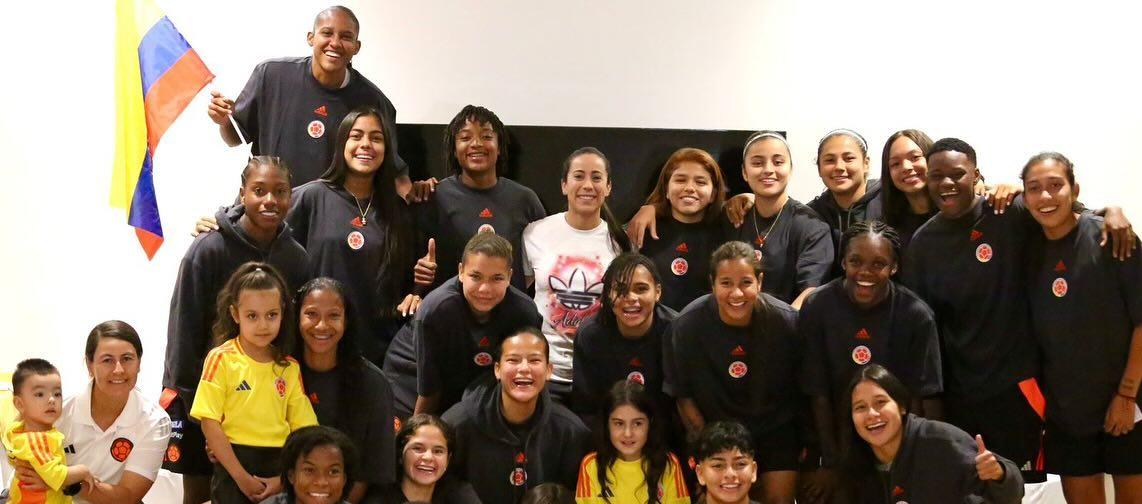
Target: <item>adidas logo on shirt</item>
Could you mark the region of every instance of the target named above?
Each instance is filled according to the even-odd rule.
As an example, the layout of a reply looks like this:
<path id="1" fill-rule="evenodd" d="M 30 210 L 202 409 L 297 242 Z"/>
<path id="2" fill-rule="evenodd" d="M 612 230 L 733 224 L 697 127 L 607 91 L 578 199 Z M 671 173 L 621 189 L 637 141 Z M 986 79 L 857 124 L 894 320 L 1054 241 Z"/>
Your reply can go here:
<path id="1" fill-rule="evenodd" d="M 235 390 L 238 391 L 249 391 L 253 389 L 250 386 L 247 382 L 248 381 L 243 380 Z"/>
<path id="2" fill-rule="evenodd" d="M 1020 471 L 1031 471 L 1032 469 L 1032 465 L 1030 461 L 1028 461 L 1021 467 Z"/>
<path id="3" fill-rule="evenodd" d="M 489 218 L 487 219 L 493 218 L 493 214 L 489 208 L 485 207 L 479 214 L 479 217 L 484 218 Z"/>
<path id="4" fill-rule="evenodd" d="M 76 454 L 76 450 L 74 446 L 74 444 L 69 444 L 63 451 L 67 454 Z"/>

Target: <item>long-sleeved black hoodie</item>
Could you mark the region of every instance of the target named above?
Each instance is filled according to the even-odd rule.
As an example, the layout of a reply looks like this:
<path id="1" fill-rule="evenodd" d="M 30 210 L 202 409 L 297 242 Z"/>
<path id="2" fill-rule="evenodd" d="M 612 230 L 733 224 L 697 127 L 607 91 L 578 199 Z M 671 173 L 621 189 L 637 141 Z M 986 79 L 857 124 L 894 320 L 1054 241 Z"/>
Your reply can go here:
<path id="1" fill-rule="evenodd" d="M 840 247 L 840 239 L 844 232 L 854 223 L 861 221 L 874 219 L 883 220 L 883 209 L 881 195 L 881 179 L 867 180 L 866 193 L 859 199 L 851 204 L 847 210 L 840 207 L 828 188 L 806 205 L 816 212 L 821 219 L 829 225 L 832 235 L 836 258 L 834 262 L 831 278 L 843 275 L 840 265 L 840 257 L 844 254 Z"/>
<path id="2" fill-rule="evenodd" d="M 543 483 L 555 482 L 573 489 L 577 481 L 579 464 L 590 448 L 590 432 L 577 416 L 565 407 L 550 400 L 546 390 L 540 394 L 536 410 L 525 428 L 509 425 L 502 415 L 501 385 L 496 383 L 465 395 L 463 400 L 445 412 L 442 418 L 456 430 L 457 449 L 450 471 L 456 470 L 460 476 L 470 482 L 483 502 L 502 504 L 518 503 L 528 489 Z"/>
<path id="3" fill-rule="evenodd" d="M 242 229 L 238 222 L 245 210 L 241 205 L 220 209 L 215 216 L 219 227 L 218 231 L 200 234 L 187 251 L 180 265 L 171 301 L 163 383 L 164 388 L 174 389 L 189 411 L 200 378 L 203 360 L 212 345 L 211 327 L 215 320 L 217 295 L 232 273 L 242 264 L 249 261 L 267 262 L 277 268 L 285 277 L 292 293 L 308 279 L 308 262 L 305 250 L 294 239 L 289 225 L 284 222 L 280 225 L 278 233 L 267 248 L 259 248 Z"/>

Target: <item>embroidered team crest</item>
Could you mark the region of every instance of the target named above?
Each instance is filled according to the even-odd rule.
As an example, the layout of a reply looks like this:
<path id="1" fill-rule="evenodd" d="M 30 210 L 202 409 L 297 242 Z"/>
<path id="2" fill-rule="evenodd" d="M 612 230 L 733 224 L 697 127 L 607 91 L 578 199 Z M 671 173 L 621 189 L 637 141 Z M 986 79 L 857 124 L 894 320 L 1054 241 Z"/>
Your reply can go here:
<path id="1" fill-rule="evenodd" d="M 324 123 L 318 120 L 312 120 L 307 126 L 307 132 L 311 138 L 317 139 L 322 137 L 325 132 L 325 127 Z"/>
<path id="2" fill-rule="evenodd" d="M 277 377 L 275 381 L 275 388 L 278 392 L 279 396 L 284 398 L 286 395 L 286 381 L 281 377 Z"/>
<path id="3" fill-rule="evenodd" d="M 515 486 L 519 487 L 525 485 L 527 480 L 527 475 L 525 470 L 521 467 L 517 467 L 510 473 L 509 478 L 510 483 Z"/>
<path id="4" fill-rule="evenodd" d="M 735 361 L 730 364 L 728 370 L 728 374 L 735 379 L 739 379 L 745 376 L 748 372 L 748 366 L 744 362 L 740 361 Z"/>
<path id="5" fill-rule="evenodd" d="M 496 233 L 494 227 L 490 224 L 483 224 L 477 229 L 477 234 L 482 233 L 489 233 L 494 234 Z"/>
<path id="6" fill-rule="evenodd" d="M 673 260 L 670 266 L 672 273 L 677 276 L 681 276 L 685 275 L 688 271 L 688 263 L 686 259 L 680 257 Z"/>
<path id="7" fill-rule="evenodd" d="M 644 376 L 641 372 L 637 371 L 633 371 L 627 375 L 627 379 L 628 381 L 640 384 L 641 385 L 645 385 L 646 381 Z"/>
<path id="8" fill-rule="evenodd" d="M 1068 284 L 1066 279 L 1059 277 L 1053 281 L 1051 286 L 1051 290 L 1054 295 L 1055 296 L 1060 298 L 1065 296 L 1068 291 Z"/>
<path id="9" fill-rule="evenodd" d="M 484 367 L 488 366 L 492 364 L 493 360 L 492 356 L 487 352 L 478 352 L 473 358 L 473 362 L 479 366 Z"/>
<path id="10" fill-rule="evenodd" d="M 987 263 L 992 259 L 993 255 L 993 250 L 991 246 L 986 243 L 982 243 L 976 248 L 975 255 L 977 260 L 982 263 Z"/>
<path id="11" fill-rule="evenodd" d="M 124 462 L 133 450 L 133 442 L 128 439 L 120 436 L 113 441 L 110 447 L 110 453 L 113 459 L 119 462 Z"/>
<path id="12" fill-rule="evenodd" d="M 853 362 L 859 365 L 864 365 L 871 361 L 872 355 L 870 350 L 867 346 L 861 345 L 853 348 L 851 355 Z"/>
<path id="13" fill-rule="evenodd" d="M 347 243 L 350 248 L 354 250 L 359 250 L 363 247 L 364 243 L 364 239 L 363 234 L 358 231 L 353 231 L 347 235 Z"/>

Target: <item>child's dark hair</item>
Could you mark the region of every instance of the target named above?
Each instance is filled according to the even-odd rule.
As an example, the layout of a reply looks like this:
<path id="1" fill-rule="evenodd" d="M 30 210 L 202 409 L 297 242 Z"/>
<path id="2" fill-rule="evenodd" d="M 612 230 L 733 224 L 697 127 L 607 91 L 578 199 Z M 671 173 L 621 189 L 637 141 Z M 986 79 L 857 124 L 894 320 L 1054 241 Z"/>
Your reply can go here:
<path id="1" fill-rule="evenodd" d="M 900 138 L 907 138 L 918 146 L 922 156 L 927 156 L 934 142 L 923 132 L 916 129 L 905 129 L 893 133 L 885 143 L 882 153 L 882 170 L 880 180 L 882 181 L 881 196 L 883 204 L 884 221 L 891 226 L 899 226 L 911 212 L 910 206 L 904 193 L 892 183 L 891 165 L 891 147 Z"/>
<path id="2" fill-rule="evenodd" d="M 596 427 L 602 438 L 599 440 L 596 461 L 597 477 L 604 500 L 609 503 L 608 480 L 607 474 L 619 455 L 610 438 L 608 426 L 611 414 L 621 406 L 628 405 L 645 414 L 648 420 L 648 433 L 646 443 L 642 450 L 642 465 L 646 488 L 656 489 L 665 473 L 669 456 L 664 441 L 664 425 L 665 421 L 657 410 L 653 399 L 643 385 L 629 380 L 622 380 L 615 383 L 607 395 Z M 650 500 L 648 504 L 658 504 L 660 500 L 656 492 L 648 492 Z"/>
<path id="3" fill-rule="evenodd" d="M 231 306 L 236 308 L 241 292 L 247 290 L 276 290 L 280 293 L 281 322 L 278 334 L 270 344 L 274 361 L 279 364 L 287 365 L 286 357 L 292 353 L 293 340 L 292 329 L 294 325 L 292 303 L 286 282 L 279 271 L 270 264 L 252 261 L 240 265 L 229 278 L 218 294 L 216 306 L 217 314 L 212 330 L 216 345 L 220 345 L 228 339 L 238 337 L 239 325 L 231 313 Z"/>
<path id="4" fill-rule="evenodd" d="M 255 168 L 264 167 L 272 167 L 276 168 L 282 173 L 286 180 L 287 184 L 292 184 L 292 175 L 290 169 L 284 160 L 277 156 L 259 155 L 250 157 L 245 167 L 241 173 L 241 180 L 242 186 L 245 186 L 250 171 Z"/>
<path id="5" fill-rule="evenodd" d="M 629 238 L 618 222 L 604 199 L 601 210 L 602 216 L 607 225 L 611 239 L 621 252 L 633 251 L 633 247 Z M 577 149 L 570 154 L 563 162 L 560 180 L 566 182 L 572 162 L 579 157 L 585 155 L 596 155 L 603 161 L 609 184 L 612 179 L 612 171 L 609 159 L 597 148 L 588 146 Z"/>
<path id="6" fill-rule="evenodd" d="M 743 454 L 751 457 L 755 456 L 753 444 L 750 433 L 742 424 L 735 421 L 719 421 L 708 425 L 702 430 L 692 446 L 692 451 L 695 461 L 700 463 L 719 453 L 736 449 Z"/>
<path id="7" fill-rule="evenodd" d="M 610 328 L 616 327 L 617 323 L 614 313 L 614 298 L 625 296 L 630 293 L 632 278 L 638 267 L 644 267 L 651 275 L 654 286 L 662 286 L 661 276 L 652 260 L 636 252 L 629 252 L 621 254 L 611 261 L 605 272 L 602 280 L 603 288 L 601 295 L 601 307 L 596 316 L 598 321 L 602 326 Z"/>
<path id="8" fill-rule="evenodd" d="M 59 375 L 60 373 L 56 367 L 46 360 L 38 358 L 29 358 L 18 363 L 11 379 L 14 395 L 20 395 L 23 383 L 31 376 Z"/>
<path id="9" fill-rule="evenodd" d="M 123 321 L 117 320 L 109 320 L 96 325 L 90 332 L 86 341 L 85 348 L 85 358 L 88 363 L 93 362 L 98 344 L 102 339 L 108 338 L 121 340 L 130 343 L 136 352 L 136 357 L 141 358 L 143 354 L 143 349 L 140 337 L 135 329 L 129 324 Z"/>
<path id="10" fill-rule="evenodd" d="M 569 489 L 559 483 L 547 482 L 527 490 L 519 504 L 575 504 L 575 496 Z"/>
<path id="11" fill-rule="evenodd" d="M 529 334 L 539 339 L 542 343 L 544 347 L 543 353 L 547 361 L 550 362 L 550 348 L 549 343 L 545 335 L 537 328 L 530 326 L 525 326 L 514 331 L 502 338 L 495 348 L 495 353 L 494 358 L 497 363 L 502 356 L 504 343 L 509 339 L 522 334 Z"/>
<path id="12" fill-rule="evenodd" d="M 399 462 L 403 459 L 404 449 L 419 428 L 429 426 L 439 429 L 443 435 L 450 461 L 456 447 L 455 432 L 450 425 L 437 416 L 422 413 L 414 415 L 407 419 L 395 435 L 396 465 L 396 481 L 399 485 L 405 475 L 403 473 L 403 463 Z M 445 482 L 443 478 L 449 478 L 450 473 L 446 471 L 442 477 L 438 484 Z"/>
<path id="13" fill-rule="evenodd" d="M 686 147 L 676 151 L 670 156 L 661 169 L 657 182 L 644 204 L 654 206 L 657 216 L 661 218 L 671 215 L 671 206 L 667 197 L 669 181 L 681 163 L 686 162 L 692 162 L 701 165 L 705 170 L 710 178 L 712 190 L 711 200 L 705 211 L 702 222 L 708 224 L 716 223 L 721 217 L 721 213 L 726 197 L 727 190 L 723 173 L 716 160 L 706 151 L 701 149 Z"/>
<path id="14" fill-rule="evenodd" d="M 383 227 L 384 251 L 375 276 L 376 294 L 379 300 L 392 300 L 392 303 L 379 302 L 376 307 L 357 307 L 369 311 L 368 316 L 389 316 L 395 313 L 395 307 L 409 286 L 412 277 L 407 275 L 415 262 L 413 247 L 415 236 L 415 226 L 409 224 L 412 220 L 408 205 L 393 189 L 398 173 L 396 145 L 396 130 L 389 118 L 373 107 L 362 107 L 354 110 L 345 116 L 338 128 L 331 164 L 321 176 L 321 180 L 339 188 L 343 187 L 349 171 L 344 151 L 356 121 L 363 117 L 374 117 L 380 124 L 384 141 L 384 152 L 380 169 L 373 175 L 371 199 L 377 203 L 377 214 L 384 217 L 375 220 Z"/>
<path id="15" fill-rule="evenodd" d="M 281 469 L 280 476 L 282 486 L 286 494 L 290 497 L 289 501 L 293 502 L 296 497 L 293 486 L 290 482 L 290 476 L 295 469 L 297 462 L 319 447 L 326 446 L 336 447 L 342 454 L 344 472 L 346 479 L 341 495 L 331 499 L 335 502 L 340 502 L 345 499 L 354 481 L 359 480 L 358 469 L 358 452 L 352 441 L 344 434 L 338 430 L 328 426 L 314 425 L 301 428 L 291 433 L 287 438 L 281 452 Z"/>
<path id="16" fill-rule="evenodd" d="M 513 261 L 513 248 L 510 242 L 506 239 L 492 232 L 478 232 L 468 241 L 463 250 L 461 262 L 464 262 L 470 255 L 477 254 L 481 254 L 491 258 L 498 258 L 505 259 L 510 267 Z"/>
<path id="17" fill-rule="evenodd" d="M 898 406 L 902 417 L 902 430 L 907 422 L 906 409 L 911 403 L 911 394 L 901 381 L 880 364 L 869 364 L 859 369 L 850 382 L 836 407 L 838 412 L 838 420 L 848 424 L 848 429 L 841 429 L 843 438 L 841 442 L 843 463 L 851 474 L 869 475 L 873 472 L 877 462 L 868 443 L 863 440 L 857 433 L 850 413 L 852 409 L 852 395 L 857 385 L 865 381 L 871 381 L 881 387 Z"/>
<path id="18" fill-rule="evenodd" d="M 861 235 L 879 236 L 888 241 L 892 252 L 894 261 L 898 266 L 902 258 L 902 246 L 900 237 L 895 229 L 881 221 L 873 219 L 874 220 L 859 221 L 851 225 L 842 236 L 840 243 L 841 259 L 842 264 L 844 264 L 844 258 L 847 254 L 849 245 L 853 239 Z"/>
<path id="19" fill-rule="evenodd" d="M 484 107 L 470 104 L 462 108 L 451 121 L 445 131 L 443 146 L 446 169 L 450 172 L 458 176 L 462 173 L 462 168 L 457 157 L 455 148 L 456 138 L 467 122 L 471 121 L 477 125 L 489 124 L 496 135 L 498 151 L 495 170 L 497 176 L 502 176 L 507 172 L 509 138 L 505 126 L 495 113 Z"/>
<path id="20" fill-rule="evenodd" d="M 1031 157 L 1027 162 L 1023 168 L 1020 175 L 1020 179 L 1025 181 L 1028 173 L 1032 167 L 1045 161 L 1052 160 L 1063 166 L 1066 179 L 1071 186 L 1075 185 L 1074 169 L 1074 165 L 1067 157 L 1060 153 L 1051 151 L 1042 152 Z"/>
<path id="21" fill-rule="evenodd" d="M 941 139 L 935 142 L 926 154 L 926 159 L 930 161 L 931 157 L 938 153 L 951 151 L 963 153 L 971 163 L 973 167 L 977 167 L 976 151 L 966 142 L 957 138 L 949 138 Z"/>
<path id="22" fill-rule="evenodd" d="M 288 322 L 291 326 L 303 316 L 304 302 L 309 295 L 317 291 L 322 291 L 335 294 L 341 301 L 343 309 L 342 319 L 343 323 L 343 333 L 337 345 L 336 356 L 336 365 L 339 371 L 339 393 L 341 398 L 359 397 L 361 384 L 365 383 L 365 363 L 351 323 L 355 320 L 353 307 L 344 284 L 335 279 L 327 277 L 318 277 L 308 281 L 297 291 L 293 304 L 298 312 L 298 319 L 287 321 L 283 319 L 283 325 Z M 291 355 L 299 362 L 304 362 L 305 344 L 300 331 L 300 323 L 296 323 L 297 330 L 293 337 Z M 340 418 L 354 418 L 357 406 L 353 400 L 339 400 Z M 302 366 L 303 380 L 308 372 L 308 366 Z"/>

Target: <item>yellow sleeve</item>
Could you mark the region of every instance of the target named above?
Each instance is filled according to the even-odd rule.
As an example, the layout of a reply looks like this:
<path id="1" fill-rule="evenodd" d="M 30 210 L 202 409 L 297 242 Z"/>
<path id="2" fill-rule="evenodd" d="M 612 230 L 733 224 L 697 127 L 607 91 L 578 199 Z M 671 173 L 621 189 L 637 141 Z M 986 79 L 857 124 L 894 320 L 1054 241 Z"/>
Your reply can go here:
<path id="1" fill-rule="evenodd" d="M 584 457 L 581 463 L 577 482 L 575 498 L 576 504 L 594 504 L 604 502 L 598 495 L 600 486 L 597 481 L 596 461 L 597 453 L 593 452 Z"/>
<path id="2" fill-rule="evenodd" d="M 691 500 L 682 471 L 681 466 L 678 460 L 673 454 L 669 454 L 667 467 L 661 483 L 664 493 L 662 504 L 690 504 Z"/>
<path id="3" fill-rule="evenodd" d="M 62 435 L 53 435 L 49 432 L 24 432 L 11 435 L 11 455 L 30 464 L 44 482 L 53 490 L 59 491 L 67 477 L 68 469 L 62 448 Z"/>
<path id="4" fill-rule="evenodd" d="M 287 395 L 287 422 L 292 432 L 307 426 L 318 425 L 317 419 L 311 403 L 305 394 L 300 373 L 300 366 L 291 357 L 289 366 L 286 373 L 289 377 Z"/>
<path id="5" fill-rule="evenodd" d="M 204 362 L 202 375 L 198 384 L 190 414 L 195 420 L 209 419 L 221 422 L 224 415 L 226 396 L 230 390 L 227 357 L 230 352 L 225 351 L 221 346 L 209 352 Z"/>

